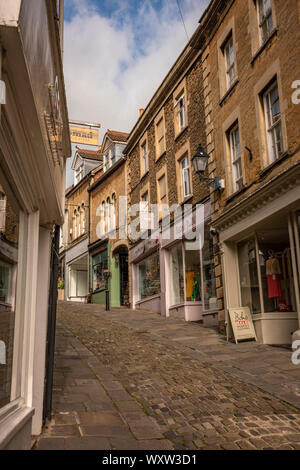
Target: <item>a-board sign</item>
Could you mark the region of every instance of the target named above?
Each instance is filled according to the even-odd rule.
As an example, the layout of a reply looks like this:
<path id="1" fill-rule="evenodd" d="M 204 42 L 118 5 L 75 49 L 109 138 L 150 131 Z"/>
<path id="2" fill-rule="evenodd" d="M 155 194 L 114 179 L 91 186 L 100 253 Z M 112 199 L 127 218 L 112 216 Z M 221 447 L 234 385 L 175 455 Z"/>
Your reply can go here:
<path id="1" fill-rule="evenodd" d="M 234 336 L 236 343 L 239 341 L 249 339 L 253 339 L 257 340 L 253 322 L 251 314 L 249 307 L 239 307 L 235 308 L 228 308 L 231 323 Z"/>

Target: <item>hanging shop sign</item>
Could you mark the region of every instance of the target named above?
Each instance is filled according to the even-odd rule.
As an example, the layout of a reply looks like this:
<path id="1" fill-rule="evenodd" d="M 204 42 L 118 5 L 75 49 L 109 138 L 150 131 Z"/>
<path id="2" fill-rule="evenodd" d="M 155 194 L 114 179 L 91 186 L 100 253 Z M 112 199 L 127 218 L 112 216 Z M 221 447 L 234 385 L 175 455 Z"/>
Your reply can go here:
<path id="1" fill-rule="evenodd" d="M 70 126 L 70 132 L 71 142 L 73 143 L 89 145 L 94 146 L 98 146 L 99 140 L 99 131 L 96 129 L 85 128 L 76 126 Z"/>
<path id="2" fill-rule="evenodd" d="M 253 322 L 249 307 L 240 307 L 238 308 L 229 308 L 229 315 L 234 336 L 236 343 L 239 341 L 249 339 L 253 339 L 257 340 Z"/>

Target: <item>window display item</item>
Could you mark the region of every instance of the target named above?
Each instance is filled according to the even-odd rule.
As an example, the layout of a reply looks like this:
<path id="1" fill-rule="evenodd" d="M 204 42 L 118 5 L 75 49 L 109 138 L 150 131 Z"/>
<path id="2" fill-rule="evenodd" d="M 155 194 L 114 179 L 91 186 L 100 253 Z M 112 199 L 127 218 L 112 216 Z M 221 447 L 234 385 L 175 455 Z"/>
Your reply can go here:
<path id="1" fill-rule="evenodd" d="M 195 301 L 201 301 L 201 292 L 200 287 L 197 281 L 195 281 L 192 290 L 192 300 Z"/>

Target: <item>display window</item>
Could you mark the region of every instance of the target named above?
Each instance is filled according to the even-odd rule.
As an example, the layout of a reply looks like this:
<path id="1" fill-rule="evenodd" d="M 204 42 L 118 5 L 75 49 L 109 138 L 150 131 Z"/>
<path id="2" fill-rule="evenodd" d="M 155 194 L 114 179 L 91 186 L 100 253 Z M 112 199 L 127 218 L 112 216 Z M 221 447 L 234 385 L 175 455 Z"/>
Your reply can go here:
<path id="1" fill-rule="evenodd" d="M 215 266 L 214 261 L 213 240 L 210 231 L 209 225 L 206 224 L 204 228 L 204 242 L 202 250 L 203 279 L 204 305 L 205 310 L 213 310 L 218 309 L 216 287 Z"/>
<path id="2" fill-rule="evenodd" d="M 238 250 L 239 270 L 241 293 L 241 298 L 242 306 L 248 306 L 252 313 L 261 313 L 261 309 L 257 263 L 255 240 L 253 239 L 255 238 L 238 243 Z"/>
<path id="3" fill-rule="evenodd" d="M 200 254 L 200 250 L 187 250 L 185 244 L 184 256 L 185 254 L 185 271 L 186 293 L 186 301 L 195 301 L 199 302 L 202 300 L 201 285 L 202 287 L 201 278 L 201 271 Z"/>
<path id="4" fill-rule="evenodd" d="M 183 261 L 182 244 L 180 243 L 173 247 L 169 251 L 169 255 L 170 277 L 170 305 L 176 305 L 184 302 L 184 284 L 183 265 Z"/>
<path id="5" fill-rule="evenodd" d="M 3 191 L 1 189 L 0 218 L 0 408 L 11 402 L 11 390 L 13 363 L 14 336 L 15 320 L 15 303 L 16 281 L 17 270 L 18 248 L 19 217 L 14 211 Z"/>
<path id="6" fill-rule="evenodd" d="M 94 291 L 104 290 L 106 286 L 105 284 L 104 271 L 108 269 L 108 257 L 107 250 L 97 254 L 92 257 L 92 265 L 93 287 L 93 291 L 96 292 Z"/>
<path id="7" fill-rule="evenodd" d="M 259 231 L 251 238 L 239 243 L 237 247 L 238 251 L 239 271 L 241 294 L 241 301 L 243 306 L 248 306 L 251 312 L 255 314 L 265 312 L 297 312 L 297 305 L 295 291 L 295 283 L 289 232 L 287 223 L 283 220 L 275 230 L 268 227 L 264 230 Z"/>
<path id="8" fill-rule="evenodd" d="M 140 262 L 137 267 L 138 298 L 140 300 L 155 295 L 160 294 L 161 290 L 160 283 L 160 268 L 159 253 L 157 252 Z"/>

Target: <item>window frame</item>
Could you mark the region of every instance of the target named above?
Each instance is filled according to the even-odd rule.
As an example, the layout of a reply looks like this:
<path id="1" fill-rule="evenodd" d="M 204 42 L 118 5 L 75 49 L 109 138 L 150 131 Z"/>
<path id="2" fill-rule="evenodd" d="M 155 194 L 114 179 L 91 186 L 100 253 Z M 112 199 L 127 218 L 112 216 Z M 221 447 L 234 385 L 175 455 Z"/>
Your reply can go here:
<path id="1" fill-rule="evenodd" d="M 224 43 L 223 42 L 222 50 L 224 58 L 224 66 L 226 82 L 226 91 L 227 91 L 232 87 L 235 82 L 237 78 L 236 67 L 236 57 L 232 30 L 231 30 Z M 231 58 L 230 50 L 232 45 L 233 59 L 232 63 L 228 63 L 228 62 Z M 232 78 L 230 74 L 230 73 L 233 69 L 233 73 Z"/>
<path id="2" fill-rule="evenodd" d="M 156 117 L 154 121 L 155 133 L 155 142 L 156 156 L 156 160 L 158 160 L 166 151 L 166 135 L 165 116 L 164 109 L 162 109 Z M 162 122 L 163 135 L 159 140 L 158 127 L 161 122 Z M 163 138 L 163 146 L 161 150 L 160 146 L 160 142 Z"/>
<path id="3" fill-rule="evenodd" d="M 263 109 L 264 121 L 264 130 L 266 138 L 268 162 L 271 164 L 280 158 L 284 151 L 283 131 L 281 107 L 279 89 L 277 77 L 270 82 L 261 95 L 261 100 Z M 272 118 L 272 105 L 270 96 L 272 92 L 276 87 L 278 96 L 277 101 L 279 105 L 279 117 L 275 122 L 270 122 Z M 280 127 L 280 141 L 281 151 L 279 154 L 275 134 L 279 125 Z"/>
<path id="4" fill-rule="evenodd" d="M 243 174 L 242 159 L 241 145 L 240 130 L 239 123 L 240 122 L 236 121 L 227 132 L 227 136 L 228 140 L 230 154 L 231 168 L 232 180 L 233 188 L 233 192 L 236 192 L 242 189 L 244 182 Z M 239 155 L 236 159 L 236 131 L 238 132 L 239 140 Z M 240 173 L 239 178 L 237 178 L 237 166 Z M 239 186 L 239 182 L 241 182 L 241 186 Z"/>
<path id="5" fill-rule="evenodd" d="M 149 169 L 149 152 L 148 141 L 147 132 L 146 132 L 140 141 L 139 145 L 140 159 L 140 179 L 141 179 L 148 173 Z M 143 147 L 145 150 L 145 152 L 143 152 Z"/>
<path id="6" fill-rule="evenodd" d="M 191 196 L 191 170 L 190 165 L 188 153 L 186 153 L 180 160 L 180 168 L 181 180 L 182 200 L 184 200 L 189 197 Z M 188 183 L 190 193 L 186 194 L 185 193 L 185 184 L 186 180 L 185 179 L 185 175 L 188 171 Z M 187 166 L 183 167 L 183 163 L 186 162 L 187 160 Z"/>
<path id="7" fill-rule="evenodd" d="M 173 117 L 174 121 L 175 139 L 181 134 L 188 125 L 188 108 L 189 104 L 187 90 L 186 79 L 185 77 L 179 86 L 176 89 L 173 93 Z M 184 117 L 183 121 L 184 121 L 182 126 L 179 125 L 179 116 L 178 105 L 183 97 L 183 107 L 180 109 L 184 110 Z"/>
<path id="8" fill-rule="evenodd" d="M 262 8 L 264 11 L 264 0 L 256 0 L 257 17 L 259 36 L 259 43 L 261 47 L 265 42 L 266 42 L 273 32 L 275 28 L 274 29 L 274 24 L 273 9 L 272 0 L 269 0 L 270 6 L 269 10 L 267 10 L 268 15 L 263 14 L 263 17 L 262 14 Z M 270 31 L 268 26 L 268 32 L 266 36 L 264 36 L 263 31 L 263 24 L 267 24 L 268 25 L 268 18 L 271 17 L 272 24 L 272 28 Z"/>

